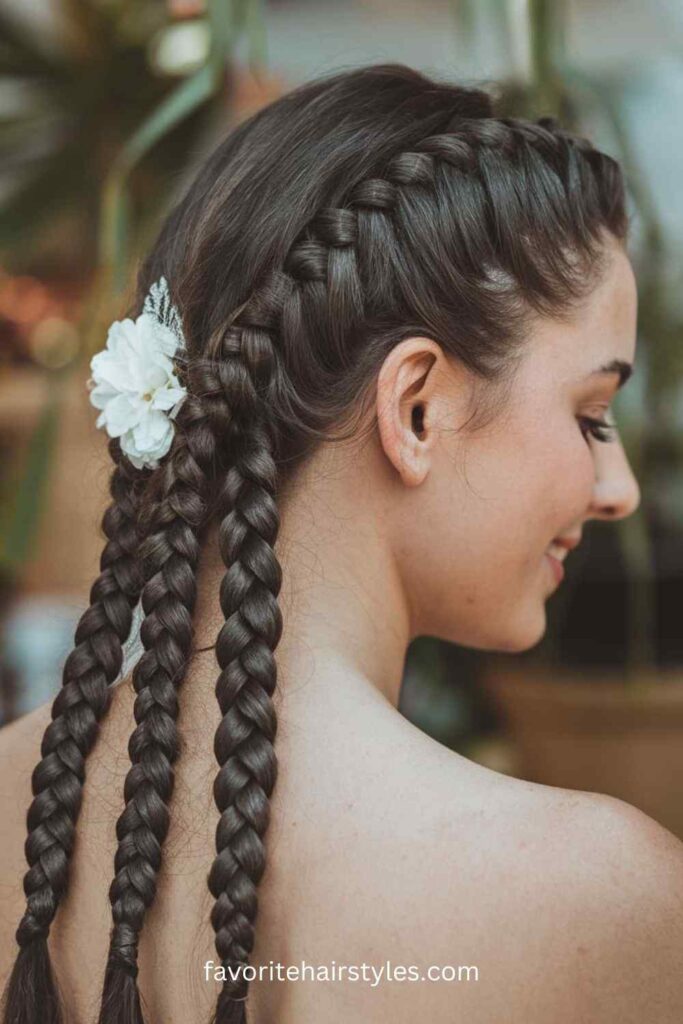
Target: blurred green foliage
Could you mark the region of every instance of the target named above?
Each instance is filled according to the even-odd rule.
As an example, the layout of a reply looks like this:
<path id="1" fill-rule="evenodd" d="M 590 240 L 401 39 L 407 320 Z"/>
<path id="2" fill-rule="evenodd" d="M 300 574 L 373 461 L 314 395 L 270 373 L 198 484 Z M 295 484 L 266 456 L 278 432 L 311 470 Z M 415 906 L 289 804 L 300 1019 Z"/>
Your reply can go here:
<path id="1" fill-rule="evenodd" d="M 169 25 L 169 9 L 164 3 L 126 0 L 58 0 L 61 27 L 59 47 L 50 47 L 28 22 L 0 9 L 0 79 L 11 84 L 23 101 L 15 113 L 0 115 L 0 149 L 16 180 L 0 204 L 0 252 L 10 255 L 13 271 L 46 275 L 64 272 L 90 281 L 81 329 L 81 359 L 102 344 L 101 333 L 112 318 L 112 310 L 133 269 L 130 221 L 134 221 L 136 245 L 155 224 L 179 177 L 192 162 L 193 150 L 217 113 L 227 108 L 228 69 L 234 45 L 242 34 L 248 34 L 250 65 L 259 66 L 266 58 L 259 0 L 209 0 L 203 19 L 207 24 L 209 44 L 203 64 L 180 81 L 160 75 L 152 63 L 153 43 Z M 60 388 L 58 373 L 47 383 L 46 404 L 29 441 L 25 463 L 18 477 L 2 480 L 0 512 L 0 574 L 6 587 L 14 585 L 36 534 L 58 422 Z"/>

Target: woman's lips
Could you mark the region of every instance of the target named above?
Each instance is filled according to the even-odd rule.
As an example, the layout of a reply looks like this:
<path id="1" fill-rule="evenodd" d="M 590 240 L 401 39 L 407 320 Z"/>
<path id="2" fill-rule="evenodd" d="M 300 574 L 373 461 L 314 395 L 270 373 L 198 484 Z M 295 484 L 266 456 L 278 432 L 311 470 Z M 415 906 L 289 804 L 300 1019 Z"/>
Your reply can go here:
<path id="1" fill-rule="evenodd" d="M 564 567 L 562 562 L 546 551 L 545 556 L 547 558 L 556 581 L 558 584 L 564 579 Z"/>

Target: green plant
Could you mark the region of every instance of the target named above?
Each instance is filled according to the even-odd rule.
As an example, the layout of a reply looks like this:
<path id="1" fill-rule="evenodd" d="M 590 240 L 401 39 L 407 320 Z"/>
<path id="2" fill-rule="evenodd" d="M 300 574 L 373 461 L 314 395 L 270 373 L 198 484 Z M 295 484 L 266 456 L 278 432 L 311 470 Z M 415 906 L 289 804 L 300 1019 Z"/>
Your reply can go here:
<path id="1" fill-rule="evenodd" d="M 136 243 L 156 219 L 188 157 L 217 108 L 225 106 L 224 84 L 235 44 L 242 35 L 248 35 L 250 65 L 257 68 L 266 60 L 260 0 L 209 0 L 205 19 L 210 43 L 203 64 L 178 82 L 160 77 L 150 61 L 150 41 L 170 23 L 166 7 L 158 2 L 123 0 L 62 0 L 58 7 L 66 39 L 61 53 L 49 51 L 30 27 L 0 10 L 0 79 L 23 86 L 30 98 L 24 109 L 0 122 L 0 150 L 9 153 L 21 176 L 0 208 L 0 251 L 10 255 L 13 269 L 50 272 L 55 263 L 70 262 L 72 271 L 87 277 L 89 289 L 80 328 L 82 349 L 67 372 L 77 371 L 84 357 L 102 345 L 102 333 L 126 280 Z M 29 441 L 28 454 L 16 480 L 5 486 L 0 514 L 0 573 L 7 588 L 18 578 L 40 523 L 42 498 L 59 417 L 59 379 L 54 373 L 45 408 Z M 51 123 L 57 124 L 49 150 L 31 161 L 27 154 L 32 140 Z M 135 217 L 136 237 L 131 240 L 130 221 Z"/>

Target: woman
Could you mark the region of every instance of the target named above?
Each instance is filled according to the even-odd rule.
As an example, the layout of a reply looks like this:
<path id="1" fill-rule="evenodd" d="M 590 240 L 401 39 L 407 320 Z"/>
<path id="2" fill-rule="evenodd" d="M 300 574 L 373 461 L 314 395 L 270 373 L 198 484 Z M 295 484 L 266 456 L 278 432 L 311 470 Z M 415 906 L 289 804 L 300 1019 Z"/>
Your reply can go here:
<path id="1" fill-rule="evenodd" d="M 404 657 L 410 639 L 425 633 L 480 649 L 522 651 L 538 643 L 545 629 L 545 603 L 559 584 L 562 560 L 592 519 L 615 520 L 633 513 L 640 495 L 607 410 L 635 357 L 636 290 L 627 254 L 623 180 L 615 162 L 546 118 L 534 123 L 497 119 L 486 92 L 436 82 L 404 66 L 379 65 L 322 78 L 286 95 L 239 126 L 206 161 L 140 270 L 135 321 L 117 325 L 108 352 L 93 360 L 93 398 L 115 462 L 102 565 L 54 706 L 21 719 L 2 736 L 4 845 L 1 949 L 9 980 L 5 1022 L 57 1022 L 59 1002 L 74 1021 L 182 1024 L 249 1022 L 429 1021 L 678 1021 L 683 999 L 677 956 L 683 937 L 683 846 L 664 828 L 618 799 L 525 783 L 482 768 L 430 740 L 396 712 Z M 135 731 L 131 686 L 114 686 L 140 592 L 145 652 L 133 670 Z M 372 965 L 376 973 L 324 983 L 281 973 L 305 962 L 332 975 L 334 965 Z M 23 815 L 39 739 L 46 726 L 29 819 L 23 897 Z M 130 370 L 155 322 L 166 347 Z M 447 980 L 445 966 L 475 966 L 479 980 Z M 442 971 L 416 982 L 407 968 Z M 390 981 L 387 960 L 406 972 Z M 272 969 L 250 985 L 254 967 Z"/>

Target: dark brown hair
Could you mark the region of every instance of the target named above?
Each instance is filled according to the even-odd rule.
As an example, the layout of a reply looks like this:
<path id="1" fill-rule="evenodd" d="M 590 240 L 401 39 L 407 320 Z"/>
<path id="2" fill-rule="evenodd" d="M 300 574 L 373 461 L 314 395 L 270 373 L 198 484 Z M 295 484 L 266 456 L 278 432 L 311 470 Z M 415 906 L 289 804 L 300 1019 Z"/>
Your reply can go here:
<path id="1" fill-rule="evenodd" d="M 321 77 L 281 97 L 234 129 L 205 161 L 185 195 L 170 213 L 139 272 L 135 316 L 152 284 L 165 275 L 183 320 L 188 357 L 177 367 L 189 394 L 178 414 L 173 445 L 157 470 L 136 471 L 111 441 L 115 466 L 104 527 L 108 540 L 88 609 L 80 621 L 33 779 L 34 799 L 28 814 L 26 911 L 17 931 L 19 953 L 6 993 L 5 1024 L 55 1024 L 61 1019 L 45 942 L 67 880 L 87 756 L 92 748 L 140 595 L 145 616 L 141 631 L 145 651 L 134 669 L 135 719 L 111 891 L 113 927 L 99 1024 L 141 1024 L 136 948 L 147 911 L 155 897 L 178 751 L 177 696 L 191 653 L 198 556 L 208 525 L 217 521 L 225 573 L 219 593 L 225 620 L 217 639 L 217 697 L 223 717 L 216 735 L 217 854 L 209 875 L 217 953 L 228 975 L 215 1009 L 218 1024 L 244 1024 L 247 979 L 227 972 L 247 963 L 254 944 L 258 884 L 264 870 L 270 796 L 276 781 L 275 657 L 283 623 L 277 601 L 282 574 L 275 550 L 279 521 L 277 497 L 318 444 L 350 437 L 371 397 L 378 370 L 391 348 L 413 333 L 431 337 L 482 384 L 482 412 L 495 408 L 487 399 L 510 380 L 533 313 L 561 318 L 595 287 L 605 267 L 605 232 L 623 241 L 627 233 L 624 186 L 618 163 L 546 116 L 534 121 L 495 117 L 491 95 L 477 88 L 438 82 L 403 65 L 376 65 Z"/>

